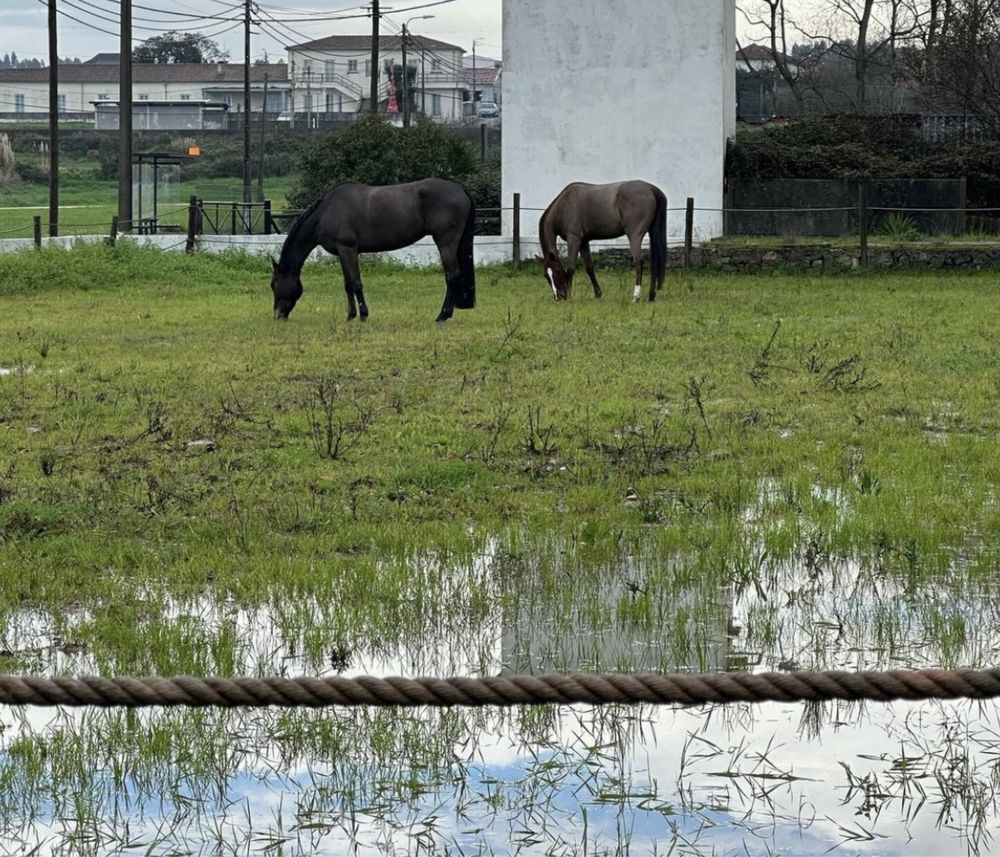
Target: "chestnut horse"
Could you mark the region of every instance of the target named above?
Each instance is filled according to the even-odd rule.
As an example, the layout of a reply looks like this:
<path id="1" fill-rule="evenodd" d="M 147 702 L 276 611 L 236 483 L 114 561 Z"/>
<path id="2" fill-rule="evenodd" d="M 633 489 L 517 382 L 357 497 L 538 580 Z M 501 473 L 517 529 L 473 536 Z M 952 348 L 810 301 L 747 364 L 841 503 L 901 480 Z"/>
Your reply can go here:
<path id="1" fill-rule="evenodd" d="M 568 299 L 579 253 L 582 257 L 596 297 L 601 297 L 602 291 L 597 279 L 588 242 L 627 236 L 635 270 L 634 302 L 640 298 L 643 272 L 642 239 L 648 232 L 650 240 L 650 277 L 649 300 L 653 301 L 663 283 L 666 267 L 667 197 L 658 187 L 644 181 L 631 180 L 608 184 L 571 183 L 562 190 L 545 210 L 539 221 L 539 236 L 543 255 L 539 257 L 556 301 Z M 557 248 L 557 238 L 565 239 L 567 246 L 567 264 L 561 264 Z"/>

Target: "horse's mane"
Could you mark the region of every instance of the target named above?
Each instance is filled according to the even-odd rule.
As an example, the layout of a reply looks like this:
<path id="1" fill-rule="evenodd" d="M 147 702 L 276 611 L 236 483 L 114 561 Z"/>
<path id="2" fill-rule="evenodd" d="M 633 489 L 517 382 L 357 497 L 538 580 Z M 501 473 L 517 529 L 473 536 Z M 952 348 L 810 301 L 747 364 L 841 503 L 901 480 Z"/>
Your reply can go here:
<path id="1" fill-rule="evenodd" d="M 539 240 L 543 242 L 546 236 L 546 228 L 550 219 L 553 215 L 555 204 L 558 199 L 558 196 L 557 199 L 552 201 L 542 214 L 539 220 Z M 555 241 L 556 237 L 553 230 L 552 240 Z"/>
<path id="2" fill-rule="evenodd" d="M 311 205 L 302 212 L 289 229 L 286 237 L 285 246 L 296 243 L 305 224 L 311 217 L 322 202 L 326 194 L 315 200 Z"/>

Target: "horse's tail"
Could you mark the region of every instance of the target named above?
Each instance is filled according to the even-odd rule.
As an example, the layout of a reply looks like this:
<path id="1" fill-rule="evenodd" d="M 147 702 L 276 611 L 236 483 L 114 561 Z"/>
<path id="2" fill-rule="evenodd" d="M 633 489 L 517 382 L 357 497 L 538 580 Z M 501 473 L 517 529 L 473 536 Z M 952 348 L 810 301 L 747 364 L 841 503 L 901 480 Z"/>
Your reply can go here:
<path id="1" fill-rule="evenodd" d="M 476 205 L 471 195 L 467 194 L 469 201 L 469 210 L 458 250 L 459 277 L 455 283 L 455 306 L 460 309 L 470 309 L 475 307 L 475 274 L 474 251 L 474 236 L 476 213 Z"/>
<path id="2" fill-rule="evenodd" d="M 649 299 L 653 300 L 655 295 L 662 287 L 664 281 L 667 262 L 667 197 L 659 188 L 653 187 L 656 206 L 653 220 L 649 230 L 651 274 Z"/>

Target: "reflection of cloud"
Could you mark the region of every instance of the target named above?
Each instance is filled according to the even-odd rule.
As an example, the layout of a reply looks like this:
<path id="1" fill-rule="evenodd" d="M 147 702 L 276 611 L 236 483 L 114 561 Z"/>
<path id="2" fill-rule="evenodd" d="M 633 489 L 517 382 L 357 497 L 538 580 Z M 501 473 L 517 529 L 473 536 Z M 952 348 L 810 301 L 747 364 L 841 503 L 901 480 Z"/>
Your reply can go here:
<path id="1" fill-rule="evenodd" d="M 575 706 L 508 711 L 409 712 L 379 720 L 373 712 L 253 712 L 207 713 L 144 711 L 137 715 L 144 733 L 191 737 L 192 747 L 163 759 L 144 758 L 142 748 L 108 746 L 108 736 L 121 735 L 120 712 L 105 712 L 83 719 L 51 712 L 47 726 L 33 720 L 34 728 L 66 733 L 52 744 L 72 753 L 74 736 L 82 735 L 83 747 L 103 748 L 122 770 L 135 772 L 116 790 L 108 761 L 91 755 L 84 766 L 98 778 L 49 784 L 67 800 L 76 789 L 109 837 L 163 835 L 163 842 L 194 854 L 211 854 L 214 832 L 222 830 L 228 844 L 264 843 L 282 833 L 307 854 L 339 854 L 356 845 L 358 854 L 404 853 L 418 836 L 429 852 L 459 845 L 469 854 L 491 845 L 497 853 L 580 853 L 584 840 L 594 854 L 606 848 L 625 854 L 667 853 L 669 844 L 689 843 L 685 854 L 823 853 L 839 843 L 850 847 L 847 853 L 867 853 L 868 844 L 850 839 L 869 831 L 879 854 L 937 853 L 1000 852 L 974 823 L 977 810 L 987 833 L 997 824 L 996 798 L 968 799 L 994 787 L 998 764 L 993 748 L 999 710 L 992 704 L 870 706 L 845 725 L 825 728 L 816 740 L 797 729 L 803 705 L 771 704 L 707 709 Z M 53 854 L 75 829 L 71 814 L 38 807 L 35 822 L 9 812 L 12 801 L 0 822 L 0 842 L 15 836 L 33 844 L 46 835 Z M 307 720 L 322 732 L 335 716 L 342 727 L 354 721 L 360 733 L 343 732 L 327 747 L 305 739 Z M 396 722 L 411 735 L 398 735 L 399 750 L 375 755 L 372 735 Z M 439 747 L 432 764 L 411 765 L 413 740 Z M 197 729 L 223 737 L 218 759 L 204 756 Z M 449 747 L 439 745 L 444 719 L 466 723 Z M 286 758 L 289 745 L 312 749 L 296 762 Z M 949 825 L 939 823 L 938 809 L 950 804 Z M 0 777 L 8 770 L 12 757 L 0 752 Z M 960 839 L 962 831 L 980 836 L 974 843 Z"/>

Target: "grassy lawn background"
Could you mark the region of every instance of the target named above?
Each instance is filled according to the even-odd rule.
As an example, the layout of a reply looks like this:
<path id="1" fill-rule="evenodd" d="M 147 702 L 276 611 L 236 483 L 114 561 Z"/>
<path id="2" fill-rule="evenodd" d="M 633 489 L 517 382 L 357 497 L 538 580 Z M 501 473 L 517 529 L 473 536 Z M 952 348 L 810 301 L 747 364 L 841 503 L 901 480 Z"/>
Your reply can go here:
<path id="1" fill-rule="evenodd" d="M 413 556 L 472 556 L 489 537 L 526 548 L 531 573 L 555 563 L 560 544 L 576 544 L 582 566 L 635 553 L 652 559 L 648 602 L 614 604 L 653 624 L 682 584 L 707 595 L 722 585 L 746 585 L 812 553 L 861 558 L 910 581 L 982 575 L 996 563 L 998 457 L 990 454 L 999 420 L 998 336 L 988 323 L 996 303 L 994 274 L 739 278 L 676 273 L 658 303 L 631 305 L 626 272 L 606 273 L 607 297 L 598 303 L 580 289 L 571 302 L 556 305 L 535 272 L 480 271 L 478 307 L 441 326 L 432 322 L 444 291 L 440 273 L 365 264 L 370 322 L 347 324 L 337 265 L 307 267 L 306 293 L 288 324 L 271 321 L 266 261 L 240 256 L 209 258 L 139 251 L 126 245 L 0 257 L 0 367 L 0 594 L 8 612 L 28 603 L 60 615 L 70 605 L 88 604 L 94 622 L 76 633 L 107 671 L 240 670 L 239 658 L 176 663 L 140 633 L 144 621 L 162 622 L 170 599 L 204 594 L 259 605 L 294 599 L 338 605 L 322 615 L 298 614 L 288 632 L 314 640 L 316 658 L 334 638 L 357 648 L 414 633 L 453 610 L 468 620 L 497 608 L 485 590 L 464 593 L 442 574 L 433 586 L 442 602 L 411 604 Z M 524 597 L 512 578 L 502 596 L 509 607 Z"/>

